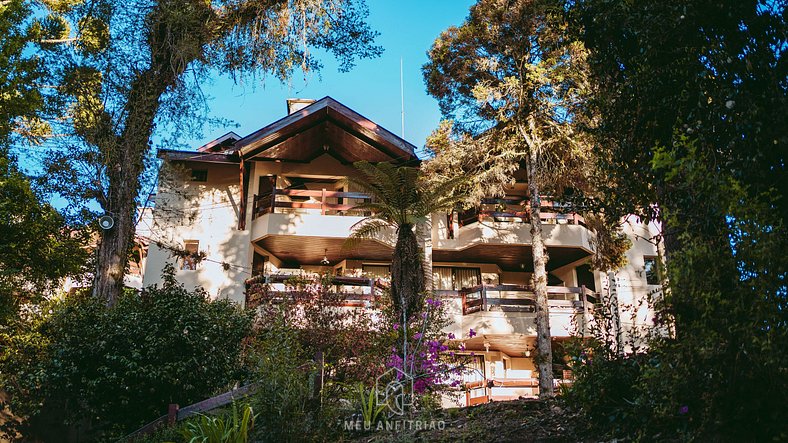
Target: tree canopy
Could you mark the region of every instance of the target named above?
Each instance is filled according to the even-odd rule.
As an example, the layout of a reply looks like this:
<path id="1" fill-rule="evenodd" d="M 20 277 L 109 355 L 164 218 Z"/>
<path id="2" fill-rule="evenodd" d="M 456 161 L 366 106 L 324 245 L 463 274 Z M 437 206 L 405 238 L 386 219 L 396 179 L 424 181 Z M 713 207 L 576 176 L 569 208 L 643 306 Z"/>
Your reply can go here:
<path id="1" fill-rule="evenodd" d="M 560 196 L 569 185 L 579 187 L 583 180 L 583 165 L 590 154 L 584 133 L 576 128 L 585 116 L 577 111 L 587 93 L 586 51 L 579 41 L 570 37 L 562 2 L 549 0 L 529 0 L 513 1 L 483 0 L 472 6 L 468 18 L 461 26 L 446 29 L 429 50 L 430 61 L 423 67 L 428 92 L 438 99 L 443 116 L 453 121 L 443 124 L 431 137 L 429 146 L 436 155 L 426 168 L 439 176 L 456 174 L 474 177 L 471 182 L 472 194 L 503 194 L 506 187 L 514 182 L 514 172 L 523 166 L 527 175 L 534 270 L 534 284 L 537 303 L 537 344 L 544 361 L 539 366 L 541 396 L 552 396 L 552 377 L 546 267 L 548 258 L 544 249 L 539 212 L 543 195 Z"/>
<path id="2" fill-rule="evenodd" d="M 308 71 L 322 66 L 313 50 L 323 50 L 339 59 L 341 69 L 350 69 L 355 58 L 377 56 L 381 49 L 372 43 L 376 34 L 363 22 L 367 12 L 363 3 L 351 0 L 231 1 L 160 1 L 66 0 L 45 2 L 46 9 L 33 20 L 33 28 L 44 30 L 37 42 L 49 72 L 47 82 L 53 88 L 41 88 L 59 105 L 60 115 L 53 115 L 49 122 L 59 136 L 50 146 L 46 174 L 52 189 L 92 219 L 92 204 L 116 220 L 113 229 L 103 231 L 97 253 L 94 293 L 111 304 L 121 288 L 134 226 L 134 217 L 140 185 L 150 171 L 152 136 L 159 131 L 167 141 L 177 140 L 185 131 L 200 130 L 207 122 L 202 112 L 205 104 L 199 85 L 208 75 L 217 72 L 237 77 L 254 79 L 270 75 L 285 80 L 297 69 Z"/>
<path id="3" fill-rule="evenodd" d="M 785 435 L 785 413 L 780 405 L 788 387 L 779 375 L 785 367 L 786 327 L 786 204 L 786 143 L 785 121 L 788 86 L 785 55 L 786 41 L 786 2 L 753 1 L 641 2 L 586 0 L 571 3 L 572 28 L 588 48 L 593 95 L 587 110 L 599 119 L 592 133 L 601 154 L 597 158 L 605 206 L 611 214 L 624 215 L 630 213 L 661 222 L 667 255 L 664 297 L 656 299 L 658 325 L 674 332 L 656 336 L 642 365 L 623 362 L 620 367 L 636 368 L 630 405 L 616 410 L 627 414 L 632 434 L 651 435 L 668 426 L 676 433 L 682 425 L 687 439 L 716 440 L 768 440 Z M 617 414 L 614 410 L 586 405 L 607 417 Z"/>

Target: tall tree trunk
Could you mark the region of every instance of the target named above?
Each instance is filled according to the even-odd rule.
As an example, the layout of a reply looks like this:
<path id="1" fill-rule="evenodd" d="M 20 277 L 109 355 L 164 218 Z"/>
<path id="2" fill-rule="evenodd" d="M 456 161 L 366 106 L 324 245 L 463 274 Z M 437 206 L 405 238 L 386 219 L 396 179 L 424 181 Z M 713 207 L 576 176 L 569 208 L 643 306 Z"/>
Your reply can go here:
<path id="1" fill-rule="evenodd" d="M 533 266 L 534 270 L 533 279 L 536 302 L 536 319 L 538 360 L 539 382 L 539 397 L 543 399 L 554 396 L 553 385 L 552 356 L 547 287 L 547 275 L 546 266 L 548 258 L 545 252 L 540 215 L 540 189 L 536 172 L 536 166 L 538 162 L 538 151 L 532 147 L 529 151 L 529 157 L 527 163 L 528 182 L 530 197 L 530 213 Z"/>
<path id="2" fill-rule="evenodd" d="M 149 147 L 155 117 L 158 111 L 161 97 L 169 86 L 173 85 L 179 73 L 161 66 L 151 68 L 140 73 L 132 83 L 126 105 L 127 116 L 121 136 L 103 138 L 99 146 L 107 161 L 108 189 L 104 210 L 113 216 L 115 223 L 111 229 L 104 231 L 97 253 L 96 273 L 94 278 L 93 295 L 102 299 L 110 306 L 114 304 L 122 290 L 124 277 L 135 229 L 136 201 L 139 190 L 139 178 L 144 168 L 144 156 Z"/>
<path id="3" fill-rule="evenodd" d="M 621 324 L 617 285 L 616 273 L 608 270 L 607 275 L 608 283 L 607 298 L 606 303 L 610 310 L 609 314 L 610 318 L 610 328 L 609 332 L 613 337 L 613 341 L 615 344 L 615 351 L 617 356 L 623 356 L 624 349 L 623 338 L 623 333 Z"/>
<path id="4" fill-rule="evenodd" d="M 391 275 L 392 275 L 391 294 L 395 308 L 400 316 L 405 312 L 407 316 L 411 316 L 420 309 L 424 287 L 424 272 L 417 237 L 413 230 L 413 225 L 404 224 L 399 227 L 397 241 L 393 252 Z"/>

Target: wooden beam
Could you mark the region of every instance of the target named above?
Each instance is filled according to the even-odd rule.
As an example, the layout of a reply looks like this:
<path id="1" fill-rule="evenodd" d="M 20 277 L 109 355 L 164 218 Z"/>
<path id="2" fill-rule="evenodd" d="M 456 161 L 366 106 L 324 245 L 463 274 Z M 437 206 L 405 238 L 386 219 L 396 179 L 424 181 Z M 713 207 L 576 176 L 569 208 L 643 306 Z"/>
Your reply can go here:
<path id="1" fill-rule="evenodd" d="M 238 226 L 238 230 L 244 230 L 245 228 L 247 205 L 247 195 L 248 179 L 249 181 L 247 170 L 248 166 L 245 162 L 243 158 L 241 158 L 239 171 L 240 175 L 239 186 L 240 184 L 240 204 Z"/>

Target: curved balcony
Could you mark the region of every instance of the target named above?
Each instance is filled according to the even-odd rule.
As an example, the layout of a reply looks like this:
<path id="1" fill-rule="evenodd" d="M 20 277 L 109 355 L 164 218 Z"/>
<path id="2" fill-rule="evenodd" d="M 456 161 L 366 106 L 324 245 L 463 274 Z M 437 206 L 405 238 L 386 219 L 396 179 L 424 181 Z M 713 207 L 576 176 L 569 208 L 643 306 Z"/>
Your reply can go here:
<path id="1" fill-rule="evenodd" d="M 480 285 L 457 291 L 437 291 L 448 304 L 449 314 L 453 321 L 449 331 L 460 337 L 467 333 L 470 328 L 481 334 L 521 334 L 527 336 L 536 335 L 535 312 L 536 304 L 533 288 L 527 286 L 511 285 Z M 597 297 L 595 293 L 584 287 L 572 287 L 548 286 L 548 304 L 550 312 L 550 327 L 552 337 L 566 337 L 585 332 L 587 324 L 591 321 L 593 307 Z"/>

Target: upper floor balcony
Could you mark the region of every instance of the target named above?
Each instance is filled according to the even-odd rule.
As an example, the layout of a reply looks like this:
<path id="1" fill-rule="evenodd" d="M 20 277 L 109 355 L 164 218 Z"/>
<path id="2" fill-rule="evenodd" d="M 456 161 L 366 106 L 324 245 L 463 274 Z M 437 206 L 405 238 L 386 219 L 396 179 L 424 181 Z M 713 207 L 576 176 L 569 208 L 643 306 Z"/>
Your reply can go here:
<path id="1" fill-rule="evenodd" d="M 434 223 L 433 236 L 433 244 L 436 249 L 451 251 L 464 251 L 486 245 L 528 245 L 532 244 L 530 217 L 530 204 L 526 196 L 508 196 L 504 198 L 493 198 L 483 199 L 479 207 L 462 212 L 450 214 Z M 549 247 L 572 247 L 592 251 L 591 241 L 593 233 L 587 226 L 582 216 L 569 210 L 567 205 L 544 198 L 541 200 L 540 217 L 545 244 Z M 470 259 L 474 254 L 470 250 Z"/>
<path id="2" fill-rule="evenodd" d="M 253 196 L 253 206 L 252 219 L 271 213 L 293 214 L 298 213 L 340 216 L 363 217 L 371 214 L 354 208 L 360 204 L 371 200 L 368 195 L 356 192 L 343 192 L 324 189 L 319 190 L 297 189 L 281 189 L 273 188 L 270 193 Z"/>
<path id="3" fill-rule="evenodd" d="M 324 248 L 331 251 L 332 255 L 341 255 L 347 238 L 351 236 L 355 226 L 371 213 L 356 208 L 359 204 L 369 201 L 370 197 L 364 193 L 340 191 L 329 189 L 310 189 L 315 183 L 307 183 L 307 189 L 298 189 L 279 187 L 273 187 L 267 192 L 253 196 L 251 232 L 253 241 L 259 241 L 261 246 L 272 252 L 284 246 L 280 244 L 294 241 L 292 237 L 312 237 L 309 241 L 322 253 Z M 364 251 L 372 255 L 366 258 L 389 258 L 396 238 L 393 229 L 379 233 L 374 240 L 365 240 L 358 245 Z M 293 245 L 288 243 L 290 249 L 300 249 L 306 245 Z"/>

